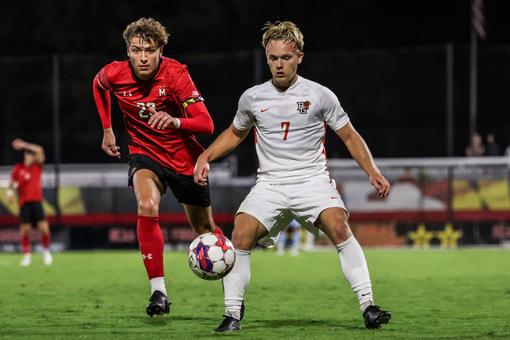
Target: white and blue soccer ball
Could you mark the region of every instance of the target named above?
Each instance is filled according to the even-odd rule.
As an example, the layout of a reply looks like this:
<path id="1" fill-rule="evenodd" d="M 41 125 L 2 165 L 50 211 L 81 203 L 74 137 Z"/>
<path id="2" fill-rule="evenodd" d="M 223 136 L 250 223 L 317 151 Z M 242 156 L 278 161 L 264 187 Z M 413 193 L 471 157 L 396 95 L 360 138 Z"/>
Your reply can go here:
<path id="1" fill-rule="evenodd" d="M 233 268 L 235 261 L 235 254 L 233 245 L 230 240 L 223 235 L 217 235 L 210 233 L 205 233 L 195 238 L 189 246 L 188 257 L 188 262 L 191 269 L 198 277 L 207 280 L 214 280 L 222 278 L 228 274 Z"/>

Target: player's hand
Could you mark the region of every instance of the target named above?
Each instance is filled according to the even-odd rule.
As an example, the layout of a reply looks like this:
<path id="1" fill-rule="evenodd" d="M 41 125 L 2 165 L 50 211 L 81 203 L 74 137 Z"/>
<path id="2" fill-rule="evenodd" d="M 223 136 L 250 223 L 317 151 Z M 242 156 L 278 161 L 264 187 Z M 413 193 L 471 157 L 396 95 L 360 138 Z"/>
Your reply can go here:
<path id="1" fill-rule="evenodd" d="M 17 138 L 12 141 L 12 147 L 16 150 L 22 150 L 25 146 L 26 142 L 21 139 Z"/>
<path id="2" fill-rule="evenodd" d="M 208 173 L 210 169 L 209 163 L 208 162 L 206 158 L 201 155 L 197 160 L 194 170 L 194 179 L 195 183 L 201 186 L 207 186 L 208 182 Z"/>
<path id="3" fill-rule="evenodd" d="M 382 174 L 378 173 L 375 174 L 370 176 L 370 182 L 374 188 L 375 188 L 378 193 L 378 196 L 381 198 L 388 196 L 390 189 L 390 185 L 388 181 Z"/>
<path id="4" fill-rule="evenodd" d="M 165 111 L 157 111 L 152 107 L 147 108 L 152 115 L 149 119 L 148 123 L 151 127 L 159 130 L 163 130 L 167 128 L 176 129 L 180 127 L 180 123 L 178 119 L 173 117 Z"/>
<path id="5" fill-rule="evenodd" d="M 110 128 L 106 128 L 108 129 L 104 129 L 104 131 L 102 143 L 101 147 L 106 154 L 112 157 L 117 157 L 119 160 L 121 157 L 121 155 L 119 151 L 120 147 L 116 145 L 116 139 L 112 129 Z"/>
<path id="6" fill-rule="evenodd" d="M 13 189 L 9 187 L 6 191 L 7 202 L 10 204 L 14 203 L 15 199 L 15 194 Z"/>

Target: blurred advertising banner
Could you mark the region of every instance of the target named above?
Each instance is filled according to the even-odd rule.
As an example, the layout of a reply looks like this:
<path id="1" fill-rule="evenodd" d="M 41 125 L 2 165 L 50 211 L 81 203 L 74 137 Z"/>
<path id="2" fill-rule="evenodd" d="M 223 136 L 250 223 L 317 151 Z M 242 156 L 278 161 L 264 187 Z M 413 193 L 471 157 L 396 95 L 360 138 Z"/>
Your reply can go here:
<path id="1" fill-rule="evenodd" d="M 502 157 L 479 158 L 389 159 L 376 160 L 379 166 L 392 185 L 391 195 L 384 199 L 378 198 L 365 175 L 353 161 L 329 159 L 330 176 L 336 180 L 337 187 L 350 213 L 350 225 L 359 241 L 365 246 L 411 246 L 423 248 L 434 246 L 450 248 L 465 245 L 508 244 L 510 240 L 510 186 L 509 159 Z M 136 204 L 133 192 L 127 186 L 127 166 L 111 165 L 65 165 L 61 170 L 60 187 L 58 193 L 53 188 L 53 175 L 50 170 L 44 173 L 43 180 L 45 198 L 44 207 L 52 226 L 53 239 L 67 249 L 100 248 L 136 248 Z M 210 178 L 213 209 L 216 222 L 228 235 L 231 231 L 236 210 L 255 182 L 255 177 L 239 177 L 235 175 L 235 161 L 226 163 L 213 164 Z M 160 223 L 164 233 L 165 241 L 170 247 L 181 247 L 189 243 L 194 237 L 181 206 L 168 192 L 162 199 L 160 207 Z M 16 249 L 18 241 L 18 206 L 6 200 L 5 187 L 9 172 L 9 167 L 0 168 L 0 245 L 7 245 L 7 250 Z M 57 193 L 61 215 L 57 217 L 55 205 Z M 315 244 L 328 244 L 327 240 L 320 237 L 315 240 Z"/>

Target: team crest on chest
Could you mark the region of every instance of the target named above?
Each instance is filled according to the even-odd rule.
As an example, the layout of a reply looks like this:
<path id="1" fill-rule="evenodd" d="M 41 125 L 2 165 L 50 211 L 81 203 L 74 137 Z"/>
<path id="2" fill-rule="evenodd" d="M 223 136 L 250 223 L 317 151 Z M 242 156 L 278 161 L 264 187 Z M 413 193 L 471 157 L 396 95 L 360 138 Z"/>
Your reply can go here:
<path id="1" fill-rule="evenodd" d="M 27 171 L 21 171 L 20 174 L 24 179 L 25 181 L 29 181 L 31 177 L 31 174 Z"/>
<path id="2" fill-rule="evenodd" d="M 297 109 L 300 114 L 307 114 L 309 108 L 311 104 L 311 102 L 309 101 L 304 101 L 302 102 L 297 102 Z"/>

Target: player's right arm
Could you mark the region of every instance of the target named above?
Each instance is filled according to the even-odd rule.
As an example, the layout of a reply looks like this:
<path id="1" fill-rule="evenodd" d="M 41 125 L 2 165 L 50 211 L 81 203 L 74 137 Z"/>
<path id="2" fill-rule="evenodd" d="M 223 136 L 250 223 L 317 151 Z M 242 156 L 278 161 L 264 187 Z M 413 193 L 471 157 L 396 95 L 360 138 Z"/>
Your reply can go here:
<path id="1" fill-rule="evenodd" d="M 232 151 L 244 140 L 255 123 L 255 118 L 251 107 L 253 100 L 250 94 L 250 90 L 246 90 L 240 97 L 237 111 L 232 124 L 218 136 L 212 144 L 199 156 L 195 165 L 194 175 L 194 179 L 196 183 L 203 186 L 207 186 L 207 180 L 209 169 L 209 163 L 226 155 Z"/>
<path id="2" fill-rule="evenodd" d="M 242 130 L 237 129 L 232 123 L 228 128 L 221 133 L 215 140 L 198 158 L 195 166 L 194 175 L 194 179 L 196 183 L 203 186 L 207 186 L 207 180 L 209 169 L 209 163 L 228 154 L 232 151 L 245 139 L 249 132 L 250 128 Z"/>
<path id="3" fill-rule="evenodd" d="M 116 144 L 116 139 L 112 128 L 111 119 L 111 102 L 109 85 L 105 72 L 104 67 L 95 77 L 93 83 L 93 95 L 103 128 L 103 136 L 101 148 L 110 156 L 120 158 L 120 148 Z"/>
<path id="4" fill-rule="evenodd" d="M 20 166 L 16 165 L 12 169 L 10 178 L 6 192 L 7 199 L 9 203 L 13 203 L 15 198 L 15 192 L 18 187 L 19 181 L 18 183 L 19 171 L 19 167 Z"/>

